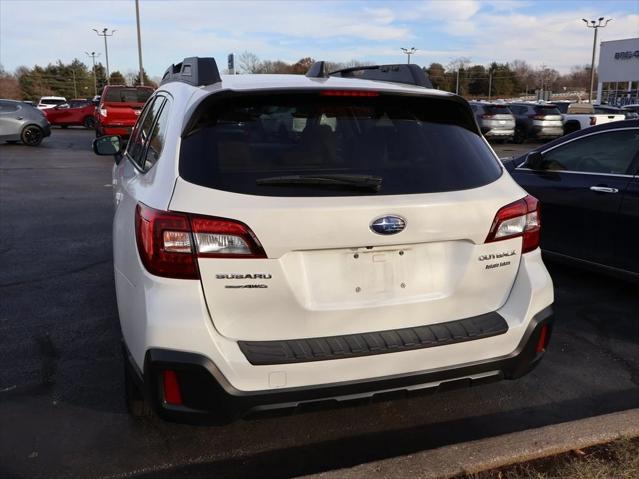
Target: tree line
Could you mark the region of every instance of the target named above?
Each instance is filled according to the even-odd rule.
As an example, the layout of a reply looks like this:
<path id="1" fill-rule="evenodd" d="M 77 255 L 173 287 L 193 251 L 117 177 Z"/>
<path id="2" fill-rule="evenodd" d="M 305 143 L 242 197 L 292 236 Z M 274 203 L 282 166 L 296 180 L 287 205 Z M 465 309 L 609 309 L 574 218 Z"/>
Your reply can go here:
<path id="1" fill-rule="evenodd" d="M 532 94 L 537 90 L 546 90 L 555 93 L 562 93 L 579 92 L 588 90 L 590 83 L 591 70 L 589 65 L 574 66 L 569 73 L 562 75 L 556 70 L 543 65 L 535 68 L 523 60 L 515 60 L 511 62 L 503 63 L 492 62 L 488 67 L 480 64 L 472 64 L 468 58 L 459 58 L 449 63 L 446 67 L 440 63 L 432 63 L 424 70 L 428 75 L 435 88 L 452 92 L 457 92 L 464 97 L 475 98 L 485 98 L 489 96 L 489 87 L 491 98 L 516 96 Z"/>
<path id="2" fill-rule="evenodd" d="M 509 97 L 531 94 L 540 89 L 549 90 L 555 93 L 587 91 L 590 84 L 590 66 L 574 66 L 568 74 L 561 74 L 556 70 L 545 66 L 534 67 L 522 60 L 503 63 L 494 62 L 490 65 L 472 64 L 469 58 L 457 58 L 445 66 L 440 63 L 433 63 L 424 68 L 435 88 L 458 93 L 466 98 Z M 63 96 L 67 98 L 90 98 L 100 93 L 107 83 L 105 67 L 99 61 L 95 66 L 95 85 L 93 69 L 77 59 L 67 64 L 59 61 L 43 67 L 37 65 L 31 68 L 20 66 L 14 73 L 6 72 L 0 64 L 0 98 L 37 101 L 41 96 L 48 95 Z M 236 73 L 249 74 L 271 73 L 276 74 L 305 74 L 315 60 L 307 56 L 291 64 L 280 60 L 262 60 L 252 52 L 245 51 L 237 56 Z M 140 84 L 139 73 L 130 71 L 125 74 L 117 70 L 110 73 L 110 84 L 135 86 Z M 327 62 L 328 71 L 371 64 L 355 60 L 347 62 Z M 144 85 L 158 86 L 143 72 Z"/>
<path id="3" fill-rule="evenodd" d="M 14 73 L 7 72 L 0 64 L 0 98 L 23 100 L 38 101 L 41 96 L 62 96 L 68 99 L 75 98 L 90 98 L 101 93 L 107 82 L 106 68 L 99 61 L 95 66 L 95 79 L 93 69 L 89 67 L 77 58 L 66 64 L 59 60 L 44 67 L 37 65 L 31 68 L 24 66 L 18 67 Z M 140 84 L 140 73 L 130 71 L 125 74 L 117 70 L 110 72 L 109 79 L 110 84 L 134 86 Z M 144 85 L 158 87 L 143 70 Z"/>

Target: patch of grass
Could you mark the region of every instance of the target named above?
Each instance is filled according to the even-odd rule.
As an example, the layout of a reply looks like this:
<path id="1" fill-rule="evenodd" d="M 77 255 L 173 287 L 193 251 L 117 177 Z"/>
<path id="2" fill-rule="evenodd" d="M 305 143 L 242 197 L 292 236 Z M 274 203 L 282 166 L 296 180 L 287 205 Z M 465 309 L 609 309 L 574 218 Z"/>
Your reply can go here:
<path id="1" fill-rule="evenodd" d="M 639 438 L 633 439 L 624 439 L 582 450 L 576 450 L 568 453 L 472 475 L 466 476 L 467 479 L 635 479 L 639 478 Z"/>

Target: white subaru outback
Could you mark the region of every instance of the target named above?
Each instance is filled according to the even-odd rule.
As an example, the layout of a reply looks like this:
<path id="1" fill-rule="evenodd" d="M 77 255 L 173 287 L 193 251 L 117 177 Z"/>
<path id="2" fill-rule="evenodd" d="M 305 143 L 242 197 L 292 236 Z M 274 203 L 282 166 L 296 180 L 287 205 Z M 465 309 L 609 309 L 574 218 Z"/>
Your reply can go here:
<path id="1" fill-rule="evenodd" d="M 534 368 L 545 351 L 552 327 L 553 287 L 539 250 L 540 220 L 538 203 L 513 181 L 482 137 L 468 103 L 456 95 L 430 89 L 424 73 L 413 65 L 370 67 L 326 73 L 320 61 L 305 75 L 219 75 L 214 59 L 193 57 L 171 66 L 143 110 L 123 153 L 118 136 L 95 139 L 95 153 L 117 155 L 113 175 L 115 210 L 113 233 L 115 282 L 127 367 L 127 399 L 132 413 L 155 411 L 163 418 L 178 421 L 217 421 L 257 410 L 295 406 L 309 402 L 369 397 L 381 393 L 473 384 L 502 378 L 515 379 Z"/>

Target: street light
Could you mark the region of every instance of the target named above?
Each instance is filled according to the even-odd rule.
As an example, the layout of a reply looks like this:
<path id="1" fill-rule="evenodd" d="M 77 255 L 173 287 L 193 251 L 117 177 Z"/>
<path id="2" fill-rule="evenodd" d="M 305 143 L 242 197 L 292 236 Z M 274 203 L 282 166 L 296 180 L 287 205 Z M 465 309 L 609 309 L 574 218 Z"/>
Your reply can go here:
<path id="1" fill-rule="evenodd" d="M 407 63 L 410 64 L 410 56 L 416 52 L 418 50 L 414 47 L 409 48 L 411 49 L 401 47 L 403 48 L 400 48 L 404 54 L 407 54 L 408 59 Z"/>
<path id="2" fill-rule="evenodd" d="M 589 95 L 589 103 L 592 104 L 592 97 L 594 82 L 594 68 L 596 47 L 598 28 L 603 28 L 613 19 L 608 19 L 603 23 L 605 17 L 599 17 L 597 21 L 591 20 L 582 19 L 582 21 L 586 23 L 587 28 L 591 28 L 594 29 L 594 36 L 592 53 L 591 70 L 591 77 Z"/>
<path id="3" fill-rule="evenodd" d="M 92 58 L 93 64 L 94 87 L 94 96 L 97 96 L 97 82 L 95 64 L 95 58 L 101 54 L 93 52 L 89 53 L 85 51 L 86 55 Z"/>
<path id="4" fill-rule="evenodd" d="M 113 36 L 113 34 L 118 30 L 111 30 L 111 34 L 107 34 L 108 29 L 104 28 L 101 34 L 97 29 L 93 29 L 96 33 L 99 37 L 100 36 L 104 37 L 105 50 L 106 62 L 106 66 L 107 86 L 108 84 L 109 86 L 110 82 L 109 76 L 110 78 L 109 63 L 108 56 L 107 37 Z"/>

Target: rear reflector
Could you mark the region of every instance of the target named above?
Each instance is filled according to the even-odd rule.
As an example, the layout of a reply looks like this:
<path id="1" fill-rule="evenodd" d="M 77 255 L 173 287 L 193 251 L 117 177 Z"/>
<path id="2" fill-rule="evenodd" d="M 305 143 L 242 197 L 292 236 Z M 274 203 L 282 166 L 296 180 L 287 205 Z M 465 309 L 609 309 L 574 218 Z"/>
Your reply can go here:
<path id="1" fill-rule="evenodd" d="M 321 96 L 327 96 L 350 97 L 375 97 L 379 96 L 379 92 L 375 91 L 359 90 L 321 90 L 320 93 Z"/>
<path id="2" fill-rule="evenodd" d="M 540 334 L 536 347 L 536 353 L 539 353 L 544 352 L 547 346 L 548 338 L 548 326 L 549 325 L 545 324 L 541 327 Z"/>
<path id="3" fill-rule="evenodd" d="M 137 244 L 141 260 L 148 272 L 157 276 L 184 279 L 199 279 L 199 271 L 197 265 L 197 257 L 234 258 L 266 258 L 266 254 L 254 233 L 244 224 L 233 220 L 157 210 L 138 202 L 135 219 Z"/>
<path id="4" fill-rule="evenodd" d="M 163 370 L 162 374 L 163 380 L 163 386 L 164 400 L 167 404 L 176 405 L 182 405 L 183 403 L 179 386 L 179 384 L 176 372 L 172 370 Z"/>
<path id="5" fill-rule="evenodd" d="M 540 241 L 540 214 L 538 200 L 529 195 L 524 198 L 503 207 L 496 214 L 490 230 L 485 242 L 487 243 L 520 237 L 523 237 L 522 254 L 536 249 L 539 245 Z"/>

